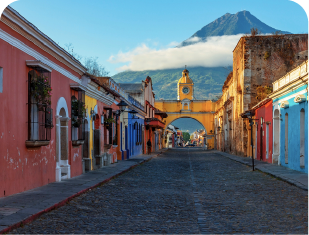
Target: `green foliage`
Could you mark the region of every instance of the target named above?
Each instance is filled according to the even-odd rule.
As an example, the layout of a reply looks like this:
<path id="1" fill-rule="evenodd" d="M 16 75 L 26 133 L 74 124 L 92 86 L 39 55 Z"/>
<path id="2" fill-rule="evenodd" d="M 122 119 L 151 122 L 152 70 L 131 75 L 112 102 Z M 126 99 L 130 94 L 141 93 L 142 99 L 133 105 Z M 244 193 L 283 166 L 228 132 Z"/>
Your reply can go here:
<path id="1" fill-rule="evenodd" d="M 44 106 L 47 105 L 51 105 L 51 99 L 50 101 L 52 88 L 47 78 L 43 76 L 35 76 L 31 81 L 31 88 L 32 94 L 34 98 L 39 104 Z"/>
<path id="2" fill-rule="evenodd" d="M 270 86 L 260 86 L 256 88 L 257 94 L 256 99 L 260 101 L 261 101 L 267 97 L 271 92 L 272 94 L 273 88 Z"/>
<path id="3" fill-rule="evenodd" d="M 110 118 L 107 118 L 104 122 L 107 124 L 116 123 L 115 119 L 112 117 L 108 117 Z"/>
<path id="4" fill-rule="evenodd" d="M 77 100 L 72 100 L 72 114 L 73 116 L 84 117 L 86 112 L 85 105 L 83 102 L 76 99 Z"/>
<path id="5" fill-rule="evenodd" d="M 179 68 L 177 69 L 156 70 L 140 71 L 130 71 L 122 72 L 113 76 L 114 80 L 119 83 L 139 83 L 143 80 L 145 80 L 147 76 L 151 76 L 153 83 L 153 88 L 156 95 L 155 97 L 157 101 L 161 98 L 168 100 L 177 100 L 177 81 L 181 78 L 182 74 L 183 68 Z M 232 69 L 232 67 L 194 67 L 188 69 L 190 73 L 189 75 L 194 83 L 194 97 L 197 99 L 207 99 L 211 100 L 215 98 L 222 93 L 222 86 L 228 74 Z"/>
<path id="6" fill-rule="evenodd" d="M 183 132 L 183 137 L 184 141 L 189 141 L 190 139 L 190 134 L 187 132 Z"/>
<path id="7" fill-rule="evenodd" d="M 267 50 L 264 54 L 264 60 L 266 60 L 270 57 L 271 53 L 268 51 Z"/>

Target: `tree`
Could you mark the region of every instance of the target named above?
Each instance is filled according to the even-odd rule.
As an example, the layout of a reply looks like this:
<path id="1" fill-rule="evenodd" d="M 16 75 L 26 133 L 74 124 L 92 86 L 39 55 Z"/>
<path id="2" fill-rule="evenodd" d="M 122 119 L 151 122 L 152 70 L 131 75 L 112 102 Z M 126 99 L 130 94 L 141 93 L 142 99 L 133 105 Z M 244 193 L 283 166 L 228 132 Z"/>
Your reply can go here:
<path id="1" fill-rule="evenodd" d="M 106 76 L 110 73 L 109 72 L 105 70 L 104 66 L 103 66 L 97 62 L 98 57 L 89 57 L 84 59 L 84 66 L 87 68 L 87 72 L 92 75 L 97 77 L 101 77 Z"/>
<path id="2" fill-rule="evenodd" d="M 257 28 L 251 28 L 251 36 L 255 36 L 261 33 Z"/>
<path id="3" fill-rule="evenodd" d="M 105 70 L 105 67 L 97 62 L 98 58 L 99 57 L 86 57 L 84 58 L 78 54 L 74 52 L 74 47 L 71 42 L 67 44 L 65 44 L 65 50 L 73 56 L 74 58 L 78 60 L 87 68 L 87 72 L 92 75 L 97 77 L 101 77 L 106 76 L 109 74 L 109 71 Z"/>
<path id="4" fill-rule="evenodd" d="M 183 138 L 185 142 L 186 140 L 186 142 L 190 140 L 190 134 L 187 132 L 183 132 Z"/>

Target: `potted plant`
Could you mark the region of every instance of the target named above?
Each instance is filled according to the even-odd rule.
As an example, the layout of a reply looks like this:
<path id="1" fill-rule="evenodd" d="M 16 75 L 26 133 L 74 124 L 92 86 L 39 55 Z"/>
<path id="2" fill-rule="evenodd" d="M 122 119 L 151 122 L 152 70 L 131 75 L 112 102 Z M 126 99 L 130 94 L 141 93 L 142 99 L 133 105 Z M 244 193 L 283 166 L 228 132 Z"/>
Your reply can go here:
<path id="1" fill-rule="evenodd" d="M 108 127 L 111 125 L 109 124 L 116 123 L 115 119 L 112 117 L 107 118 L 104 122 L 105 126 Z"/>
<path id="2" fill-rule="evenodd" d="M 72 100 L 72 116 L 77 116 L 81 118 L 85 116 L 86 111 L 85 104 L 83 102 L 76 99 Z"/>
<path id="3" fill-rule="evenodd" d="M 33 97 L 38 103 L 38 109 L 41 111 L 45 111 L 44 107 L 51 105 L 51 100 L 50 100 L 52 92 L 52 88 L 49 83 L 48 78 L 43 76 L 37 76 L 32 79 L 31 80 L 31 92 Z"/>
<path id="4" fill-rule="evenodd" d="M 72 117 L 71 121 L 72 119 L 72 126 L 77 128 L 83 123 L 83 119 L 81 118 Z"/>

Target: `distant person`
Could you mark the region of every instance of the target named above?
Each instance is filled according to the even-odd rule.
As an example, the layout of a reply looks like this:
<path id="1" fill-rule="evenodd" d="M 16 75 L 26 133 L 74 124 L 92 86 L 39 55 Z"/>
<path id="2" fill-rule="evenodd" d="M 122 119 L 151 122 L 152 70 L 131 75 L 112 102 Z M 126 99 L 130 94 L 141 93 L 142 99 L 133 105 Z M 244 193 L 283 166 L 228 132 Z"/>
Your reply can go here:
<path id="1" fill-rule="evenodd" d="M 151 143 L 150 138 L 147 142 L 148 152 L 149 155 L 151 151 Z"/>

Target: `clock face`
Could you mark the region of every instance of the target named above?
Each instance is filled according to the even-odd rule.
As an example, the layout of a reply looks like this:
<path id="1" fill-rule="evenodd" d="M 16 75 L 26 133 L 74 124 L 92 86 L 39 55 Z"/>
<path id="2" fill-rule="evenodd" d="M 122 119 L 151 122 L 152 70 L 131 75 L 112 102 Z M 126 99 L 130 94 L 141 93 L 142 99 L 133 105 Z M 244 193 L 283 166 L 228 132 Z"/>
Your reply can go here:
<path id="1" fill-rule="evenodd" d="M 182 90 L 182 91 L 184 94 L 188 94 L 189 92 L 189 88 L 188 87 L 184 87 Z"/>

